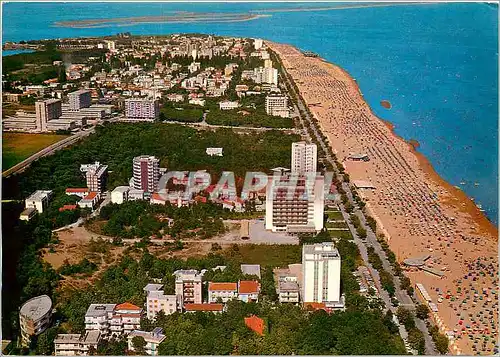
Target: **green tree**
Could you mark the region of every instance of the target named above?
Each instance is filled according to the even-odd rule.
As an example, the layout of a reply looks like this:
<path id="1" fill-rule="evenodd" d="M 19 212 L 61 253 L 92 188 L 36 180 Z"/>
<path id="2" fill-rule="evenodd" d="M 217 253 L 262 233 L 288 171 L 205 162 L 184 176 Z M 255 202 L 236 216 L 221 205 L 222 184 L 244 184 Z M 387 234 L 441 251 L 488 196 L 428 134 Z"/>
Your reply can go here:
<path id="1" fill-rule="evenodd" d="M 418 304 L 416 308 L 415 313 L 416 317 L 423 320 L 427 319 L 430 312 L 430 311 L 427 305 L 423 304 Z"/>
<path id="2" fill-rule="evenodd" d="M 132 339 L 132 344 L 135 352 L 139 355 L 145 355 L 146 353 L 145 349 L 146 343 L 145 339 L 141 336 L 134 336 Z"/>

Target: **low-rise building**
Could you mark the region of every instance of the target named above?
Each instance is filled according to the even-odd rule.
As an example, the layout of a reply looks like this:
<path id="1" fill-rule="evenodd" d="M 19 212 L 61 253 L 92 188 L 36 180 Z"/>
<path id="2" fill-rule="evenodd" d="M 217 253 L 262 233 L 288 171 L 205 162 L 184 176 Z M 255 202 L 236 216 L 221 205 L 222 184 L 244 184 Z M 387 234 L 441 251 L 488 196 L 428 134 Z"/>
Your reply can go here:
<path id="1" fill-rule="evenodd" d="M 205 106 L 206 101 L 204 100 L 206 99 L 198 98 L 193 98 L 189 100 L 189 104 L 203 106 Z"/>
<path id="2" fill-rule="evenodd" d="M 208 291 L 208 303 L 216 303 L 220 301 L 224 303 L 235 298 L 237 298 L 238 294 L 238 288 L 237 283 L 227 283 L 213 282 L 209 282 Z"/>
<path id="3" fill-rule="evenodd" d="M 163 328 L 158 327 L 149 332 L 139 330 L 135 330 L 130 333 L 127 337 L 128 345 L 128 349 L 131 351 L 135 351 L 133 340 L 134 337 L 142 337 L 146 343 L 144 347 L 145 351 L 148 355 L 154 356 L 158 356 L 158 345 L 167 337 L 163 333 Z"/>
<path id="4" fill-rule="evenodd" d="M 94 208 L 97 204 L 100 198 L 100 196 L 99 192 L 88 192 L 90 193 L 77 203 L 82 208 L 89 208 L 93 210 Z"/>
<path id="5" fill-rule="evenodd" d="M 89 194 L 89 189 L 87 188 L 67 188 L 65 191 L 67 196 L 68 195 L 74 195 L 79 197 L 83 199 L 83 198 Z"/>
<path id="6" fill-rule="evenodd" d="M 35 208 L 32 207 L 24 209 L 20 215 L 20 220 L 29 221 L 37 214 L 37 210 Z"/>
<path id="7" fill-rule="evenodd" d="M 260 280 L 261 276 L 261 269 L 260 265 L 256 264 L 241 264 L 240 267 L 242 274 L 249 275 L 253 275 L 257 276 Z"/>
<path id="8" fill-rule="evenodd" d="M 156 290 L 149 290 L 147 295 L 146 304 L 147 318 L 151 320 L 155 318 L 156 314 L 162 310 L 166 316 L 177 311 L 177 299 L 176 295 L 166 295 L 160 284 L 153 284 L 156 285 L 160 285 L 160 288 Z"/>
<path id="9" fill-rule="evenodd" d="M 49 202 L 52 197 L 53 192 L 50 190 L 37 190 L 31 195 L 27 198 L 25 200 L 25 207 L 28 208 L 35 208 L 38 212 L 39 213 L 43 213 L 43 210 L 48 207 L 49 203 Z"/>
<path id="10" fill-rule="evenodd" d="M 277 116 L 285 118 L 288 118 L 289 116 L 288 100 L 286 96 L 282 95 L 268 95 L 266 98 L 265 104 L 266 114 L 273 116 Z"/>
<path id="11" fill-rule="evenodd" d="M 277 291 L 280 303 L 298 303 L 300 299 L 299 292 L 299 287 L 297 277 L 293 276 L 280 276 L 278 280 L 278 287 Z"/>
<path id="12" fill-rule="evenodd" d="M 54 340 L 54 348 L 56 356 L 62 356 L 83 355 L 83 356 L 95 354 L 97 350 L 97 346 L 101 338 L 101 333 L 97 329 L 92 331 L 87 331 L 83 336 L 79 334 L 58 334 Z"/>
<path id="13" fill-rule="evenodd" d="M 185 312 L 191 313 L 198 312 L 207 312 L 218 313 L 222 313 L 224 309 L 224 305 L 219 303 L 211 303 L 207 304 L 197 303 L 192 303 L 190 304 L 185 304 L 184 307 Z"/>
<path id="14" fill-rule="evenodd" d="M 132 201 L 139 200 L 143 200 L 144 198 L 144 190 L 138 189 L 133 189 L 131 188 L 128 193 L 128 200 Z"/>
<path id="15" fill-rule="evenodd" d="M 222 157 L 223 155 L 223 148 L 214 148 L 208 147 L 210 148 L 206 148 L 206 154 L 210 156 L 218 156 Z"/>
<path id="16" fill-rule="evenodd" d="M 220 110 L 230 110 L 235 109 L 239 107 L 239 103 L 235 101 L 221 101 L 223 102 L 219 102 L 219 106 Z"/>
<path id="17" fill-rule="evenodd" d="M 111 202 L 117 204 L 121 204 L 128 200 L 128 199 L 130 188 L 129 186 L 117 186 L 111 193 Z"/>
<path id="18" fill-rule="evenodd" d="M 23 304 L 19 313 L 19 324 L 21 331 L 21 343 L 25 346 L 29 345 L 30 339 L 31 337 L 39 335 L 48 328 L 51 322 L 52 310 L 52 302 L 49 296 L 45 295 L 41 295 L 30 299 Z"/>
<path id="19" fill-rule="evenodd" d="M 258 281 L 239 281 L 238 284 L 238 299 L 244 302 L 258 302 L 258 298 L 260 291 L 260 285 Z"/>

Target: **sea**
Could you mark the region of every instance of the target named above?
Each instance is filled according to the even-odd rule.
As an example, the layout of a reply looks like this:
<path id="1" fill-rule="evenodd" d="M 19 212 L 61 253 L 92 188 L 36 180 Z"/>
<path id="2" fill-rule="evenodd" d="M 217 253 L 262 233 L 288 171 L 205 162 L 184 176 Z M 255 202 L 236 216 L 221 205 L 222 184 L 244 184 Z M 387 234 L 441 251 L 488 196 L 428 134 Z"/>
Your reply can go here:
<path id="1" fill-rule="evenodd" d="M 181 33 L 199 33 L 246 37 L 256 37 L 289 44 L 318 53 L 321 57 L 346 69 L 357 81 L 366 100 L 379 117 L 394 124 L 396 133 L 407 140 L 414 139 L 420 144 L 418 150 L 428 158 L 437 172 L 451 184 L 460 188 L 480 206 L 491 221 L 498 224 L 498 5 L 485 3 L 391 4 L 381 4 L 316 3 L 94 3 L 3 3 L 2 41 L 13 41 L 112 35 L 122 32 L 129 32 L 135 35 L 147 35 Z M 89 19 L 120 18 L 147 16 L 173 15 L 177 12 L 259 14 L 268 16 L 242 22 L 207 22 L 120 24 L 106 24 L 92 28 L 57 27 L 56 22 Z M 387 109 L 380 105 L 381 100 L 388 100 L 393 108 Z M 327 7 L 345 7 L 333 9 Z"/>

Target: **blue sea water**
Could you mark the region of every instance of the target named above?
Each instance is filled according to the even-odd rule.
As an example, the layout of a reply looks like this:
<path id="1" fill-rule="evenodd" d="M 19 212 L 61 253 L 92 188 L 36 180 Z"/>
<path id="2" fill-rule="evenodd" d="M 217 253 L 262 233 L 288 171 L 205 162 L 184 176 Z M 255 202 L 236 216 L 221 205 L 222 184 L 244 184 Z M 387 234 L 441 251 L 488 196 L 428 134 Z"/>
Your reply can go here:
<path id="1" fill-rule="evenodd" d="M 260 37 L 274 41 L 292 44 L 302 49 L 317 52 L 324 58 L 343 67 L 356 79 L 365 98 L 378 116 L 393 123 L 397 134 L 406 139 L 416 139 L 420 144 L 419 150 L 429 159 L 438 173 L 449 182 L 460 187 L 485 209 L 487 216 L 496 224 L 498 213 L 498 6 L 478 3 L 450 3 L 342 9 L 323 11 L 281 12 L 264 10 L 304 7 L 325 7 L 339 4 L 301 3 L 145 3 L 7 3 L 3 5 L 3 41 L 112 35 L 128 31 L 134 34 L 205 33 L 234 36 Z M 86 19 L 168 15 L 176 11 L 246 13 L 252 11 L 272 16 L 244 22 L 222 23 L 159 23 L 91 28 L 64 28 L 55 26 L 54 22 Z M 391 101 L 392 109 L 385 109 L 379 104 L 383 99 Z"/>
<path id="2" fill-rule="evenodd" d="M 14 50 L 2 50 L 2 56 L 6 56 L 18 54 L 25 53 L 29 53 L 34 52 L 34 50 L 24 49 L 18 49 Z"/>

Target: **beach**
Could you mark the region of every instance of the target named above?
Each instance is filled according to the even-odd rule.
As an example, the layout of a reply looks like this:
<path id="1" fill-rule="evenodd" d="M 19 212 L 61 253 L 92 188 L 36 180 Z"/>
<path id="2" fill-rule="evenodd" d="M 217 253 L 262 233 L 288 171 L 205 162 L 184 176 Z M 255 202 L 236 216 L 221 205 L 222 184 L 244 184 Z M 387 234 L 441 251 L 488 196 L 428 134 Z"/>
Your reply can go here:
<path id="1" fill-rule="evenodd" d="M 406 259 L 430 255 L 425 266 L 444 272 L 443 278 L 414 268 L 406 273 L 414 285 L 421 282 L 439 309 L 434 319 L 441 329 L 454 337 L 452 352 L 464 354 L 491 354 L 498 336 L 497 326 L 498 282 L 498 230 L 463 192 L 449 184 L 438 175 L 424 156 L 416 151 L 416 142 L 410 143 L 395 135 L 392 127 L 374 114 L 364 99 L 355 81 L 344 70 L 319 58 L 306 57 L 293 46 L 272 43 L 267 44 L 279 55 L 285 68 L 297 85 L 306 103 L 315 105 L 310 107 L 338 158 L 344 165 L 352 181 L 362 180 L 371 183 L 376 189 L 357 189 L 379 224 L 400 264 Z M 369 155 L 369 161 L 352 161 L 347 158 L 352 153 Z"/>

